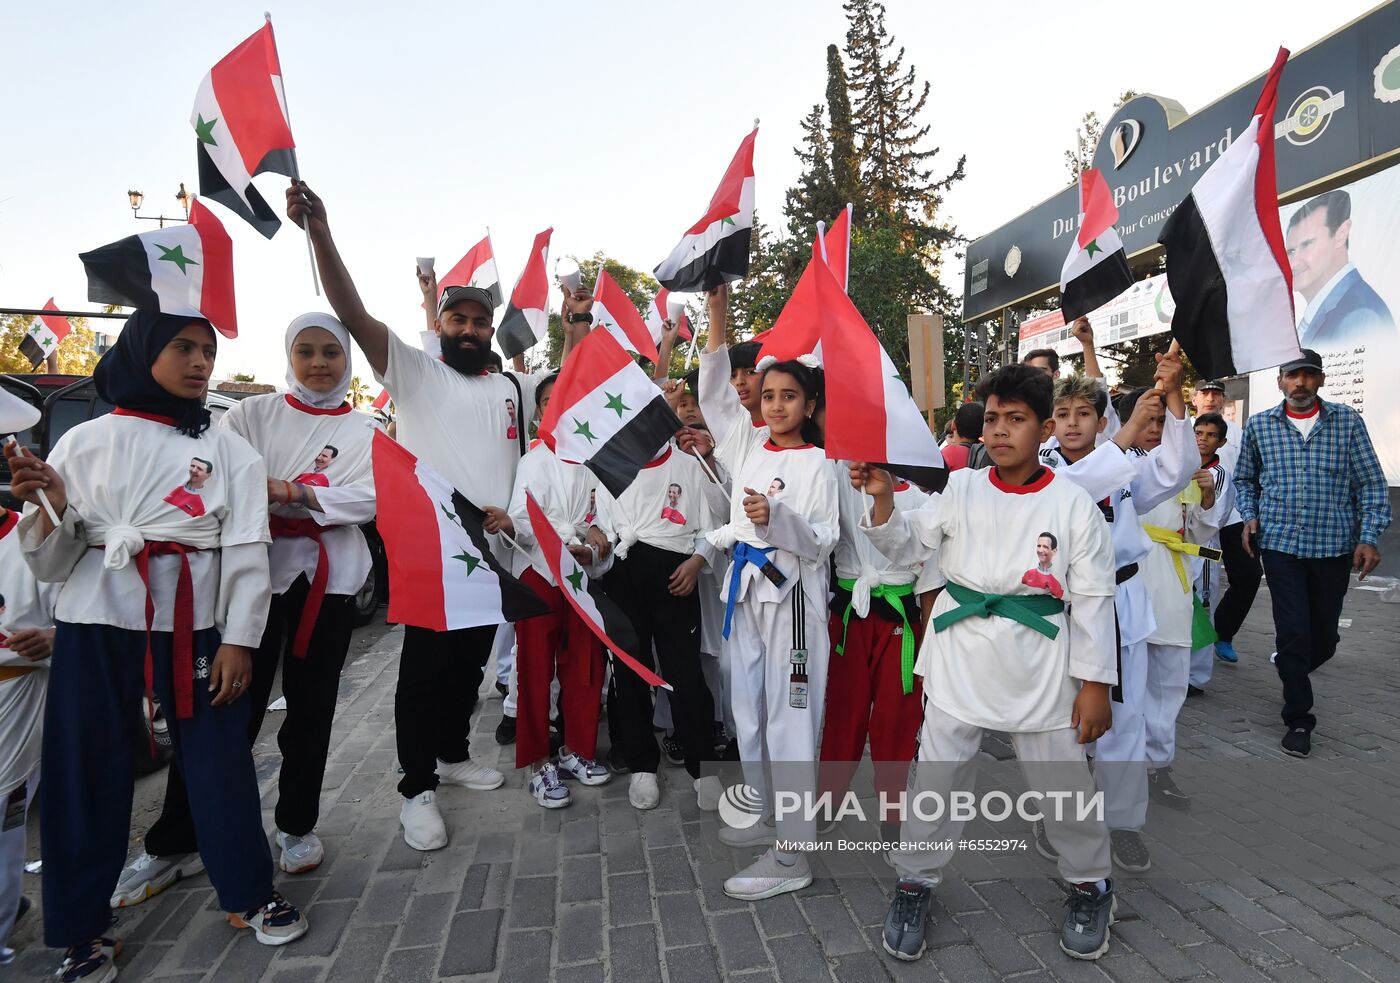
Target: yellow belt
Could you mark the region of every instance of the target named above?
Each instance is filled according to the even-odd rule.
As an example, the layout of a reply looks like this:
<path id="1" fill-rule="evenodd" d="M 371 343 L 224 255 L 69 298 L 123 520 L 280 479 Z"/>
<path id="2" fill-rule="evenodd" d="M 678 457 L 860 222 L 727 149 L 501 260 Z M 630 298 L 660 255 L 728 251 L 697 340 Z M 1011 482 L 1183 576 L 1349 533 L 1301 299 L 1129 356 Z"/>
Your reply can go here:
<path id="1" fill-rule="evenodd" d="M 1144 524 L 1142 528 L 1152 542 L 1165 546 L 1171 553 L 1175 568 L 1184 593 L 1189 593 L 1191 589 L 1189 577 L 1181 555 L 1202 556 L 1202 549 L 1201 545 L 1185 542 L 1181 532 L 1154 525 Z"/>

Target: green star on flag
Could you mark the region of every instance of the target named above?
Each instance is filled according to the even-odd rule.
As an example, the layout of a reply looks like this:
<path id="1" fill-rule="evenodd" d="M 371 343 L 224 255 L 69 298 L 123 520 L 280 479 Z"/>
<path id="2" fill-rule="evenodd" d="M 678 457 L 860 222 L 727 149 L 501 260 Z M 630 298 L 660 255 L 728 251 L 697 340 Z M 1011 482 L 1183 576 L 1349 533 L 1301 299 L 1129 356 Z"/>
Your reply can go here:
<path id="1" fill-rule="evenodd" d="M 733 226 L 736 224 L 732 216 L 730 217 L 726 217 L 722 219 L 720 224 L 723 225 L 727 224 Z"/>
<path id="2" fill-rule="evenodd" d="M 467 575 L 470 576 L 478 566 L 482 563 L 481 559 L 464 552 L 456 555 L 452 558 L 464 562 L 467 566 Z"/>
<path id="3" fill-rule="evenodd" d="M 605 391 L 606 401 L 606 408 L 613 410 L 621 417 L 624 415 L 624 411 L 630 410 L 623 400 L 621 393 L 614 395 Z"/>
<path id="4" fill-rule="evenodd" d="M 1092 257 L 1095 252 L 1102 251 L 1102 248 L 1098 245 L 1096 240 L 1091 240 L 1085 247 L 1086 256 Z"/>
<path id="5" fill-rule="evenodd" d="M 582 589 L 582 583 L 584 576 L 583 571 L 576 567 L 573 572 L 565 577 L 570 584 L 574 593 L 579 593 Z"/>
<path id="6" fill-rule="evenodd" d="M 581 435 L 587 438 L 590 442 L 594 442 L 597 438 L 592 434 L 589 423 L 586 420 L 581 422 L 574 418 L 575 427 L 574 434 Z"/>
<path id="7" fill-rule="evenodd" d="M 440 508 L 450 521 L 455 523 L 458 521 L 456 515 L 444 504 L 440 503 Z"/>
<path id="8" fill-rule="evenodd" d="M 202 143 L 212 146 L 218 146 L 212 135 L 212 130 L 218 121 L 218 117 L 207 121 L 199 114 L 195 126 L 198 140 Z"/>
<path id="9" fill-rule="evenodd" d="M 182 274 L 186 274 L 186 266 L 191 265 L 200 265 L 198 262 L 184 255 L 182 243 L 172 248 L 168 248 L 156 242 L 156 246 L 161 252 L 160 261 L 167 261 L 176 264 Z"/>

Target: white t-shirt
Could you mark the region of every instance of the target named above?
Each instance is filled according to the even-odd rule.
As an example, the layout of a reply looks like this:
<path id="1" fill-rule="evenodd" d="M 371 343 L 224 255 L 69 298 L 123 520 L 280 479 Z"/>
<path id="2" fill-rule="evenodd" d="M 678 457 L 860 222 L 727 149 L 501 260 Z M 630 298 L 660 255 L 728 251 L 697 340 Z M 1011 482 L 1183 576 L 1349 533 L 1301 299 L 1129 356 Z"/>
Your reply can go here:
<path id="1" fill-rule="evenodd" d="M 870 590 L 879 584 L 896 585 L 915 584 L 915 594 L 922 594 L 942 586 L 944 582 L 936 552 L 924 562 L 905 565 L 893 563 L 876 549 L 859 529 L 870 499 L 851 485 L 848 462 L 832 461 L 838 496 L 840 535 L 834 549 L 836 578 L 856 581 L 852 596 L 852 610 L 856 616 L 864 618 L 869 614 Z M 928 499 L 929 495 L 906 481 L 900 480 L 894 495 L 895 509 L 901 511 L 918 510 Z M 835 614 L 845 613 L 833 608 Z"/>
<path id="2" fill-rule="evenodd" d="M 511 552 L 512 575 L 519 577 L 531 566 L 551 585 L 556 584 L 534 535 L 527 507 L 526 492 L 534 497 L 565 546 L 582 542 L 590 524 L 588 516 L 595 515 L 597 478 L 585 466 L 560 461 L 544 443 L 537 443 L 520 461 L 508 510 L 514 526 L 513 537 L 522 549 Z"/>
<path id="3" fill-rule="evenodd" d="M 58 591 L 56 585 L 38 583 L 22 559 L 16 527 L 19 515 L 10 511 L 0 522 L 0 622 L 0 668 L 17 667 L 25 670 L 13 678 L 0 680 L 0 801 L 23 783 L 39 764 L 42 739 L 42 725 L 49 667 L 48 660 L 33 662 L 22 658 L 5 647 L 8 635 L 25 628 L 46 628 L 53 625 L 53 607 Z"/>
<path id="4" fill-rule="evenodd" d="M 706 486 L 712 485 L 694 456 L 681 452 L 674 444 L 668 444 L 662 455 L 644 467 L 619 498 L 613 498 L 602 485 L 597 487 L 598 525 L 615 542 L 618 558 L 625 559 L 632 545 L 639 541 L 658 548 L 689 556 L 695 552 L 697 536 L 702 536 L 716 526 Z"/>
<path id="5" fill-rule="evenodd" d="M 313 488 L 321 510 L 289 505 L 270 505 L 271 514 L 295 520 L 311 519 L 323 528 L 322 539 L 329 567 L 327 595 L 353 595 L 364 585 L 372 560 L 359 525 L 375 517 L 375 495 L 372 464 L 372 440 L 378 425 L 370 416 L 352 411 L 348 405 L 329 412 L 304 406 L 289 395 L 268 394 L 244 399 L 224 415 L 219 423 L 246 438 L 263 457 L 269 477 L 302 484 Z M 272 592 L 282 594 L 303 573 L 309 582 L 315 574 L 319 552 L 314 540 L 300 536 L 276 536 L 268 549 Z"/>
<path id="6" fill-rule="evenodd" d="M 1068 610 L 1044 618 L 1060 628 L 1055 640 L 1004 616 L 966 617 L 941 631 L 927 630 L 914 672 L 923 677 L 926 700 L 967 724 L 1013 732 L 1039 732 L 1068 728 L 1079 680 L 1115 683 L 1117 658 L 1113 617 L 1114 571 L 1113 547 L 1106 524 L 1087 492 L 1048 469 L 1030 486 L 1005 486 L 990 469 L 953 471 L 942 495 L 933 495 L 918 511 L 894 513 L 882 526 L 861 526 L 874 545 L 895 563 L 914 562 L 936 549 L 946 581 L 985 593 L 1012 595 L 1060 594 Z M 933 619 L 960 606 L 946 589 L 935 600 Z M 1048 571 L 1040 571 L 1045 533 L 1055 537 L 1048 556 Z"/>
<path id="7" fill-rule="evenodd" d="M 224 643 L 256 648 L 261 642 L 271 596 L 265 543 L 269 542 L 266 473 L 262 458 L 243 437 L 224 427 L 212 426 L 197 439 L 182 434 L 166 423 L 119 411 L 75 426 L 60 439 L 47 460 L 64 477 L 69 504 L 59 527 L 40 541 L 39 510 L 29 505 L 18 527 L 26 560 L 40 581 L 62 582 L 54 615 L 58 621 L 145 631 L 146 592 L 134 559 L 148 541 L 170 541 L 199 549 L 187 555 L 193 584 L 193 629 L 218 628 Z M 155 630 L 170 632 L 181 556 L 154 555 L 149 564 Z"/>
<path id="8" fill-rule="evenodd" d="M 730 365 L 727 346 L 721 345 L 716 351 L 700 353 L 698 396 L 701 412 L 716 442 L 714 455 L 731 475 L 739 473 L 749 454 L 767 441 L 770 432 L 766 425 L 754 423 L 748 410 L 743 407 L 737 393 L 729 383 Z"/>

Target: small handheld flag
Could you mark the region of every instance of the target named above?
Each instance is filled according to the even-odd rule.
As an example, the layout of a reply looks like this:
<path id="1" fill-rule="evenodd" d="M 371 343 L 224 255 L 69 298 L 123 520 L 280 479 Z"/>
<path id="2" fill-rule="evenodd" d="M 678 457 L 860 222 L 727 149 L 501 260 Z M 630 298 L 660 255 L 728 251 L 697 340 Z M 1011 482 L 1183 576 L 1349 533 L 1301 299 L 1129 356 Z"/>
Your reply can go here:
<path id="1" fill-rule="evenodd" d="M 654 271 L 657 280 L 669 290 L 680 292 L 699 292 L 743 278 L 748 273 L 754 202 L 754 177 L 753 156 L 757 125 L 755 129 L 743 140 L 724 175 L 705 213 L 684 235 L 669 255 Z"/>
<path id="2" fill-rule="evenodd" d="M 71 330 L 71 326 L 67 318 L 53 314 L 41 314 L 35 318 L 25 333 L 19 345 L 20 352 L 30 360 L 31 366 L 35 371 L 53 353 L 57 350 L 58 345 Z M 45 311 L 59 311 L 51 297 L 44 306 Z"/>
<path id="3" fill-rule="evenodd" d="M 447 286 L 471 286 L 488 291 L 496 307 L 502 303 L 503 295 L 491 241 L 489 235 L 472 247 L 460 261 L 438 281 L 439 298 Z"/>
<path id="4" fill-rule="evenodd" d="M 1060 284 L 1062 314 L 1067 325 L 1104 305 L 1132 286 L 1133 278 L 1122 242 L 1116 229 L 1118 214 L 1112 195 L 1101 173 L 1094 167 L 1080 174 L 1080 207 L 1078 232 L 1063 265 Z"/>
<path id="5" fill-rule="evenodd" d="M 548 301 L 550 289 L 547 271 L 547 259 L 550 240 L 552 227 L 536 235 L 529 258 L 513 292 L 497 333 L 498 341 L 506 359 L 522 354 L 546 335 L 548 320 Z"/>

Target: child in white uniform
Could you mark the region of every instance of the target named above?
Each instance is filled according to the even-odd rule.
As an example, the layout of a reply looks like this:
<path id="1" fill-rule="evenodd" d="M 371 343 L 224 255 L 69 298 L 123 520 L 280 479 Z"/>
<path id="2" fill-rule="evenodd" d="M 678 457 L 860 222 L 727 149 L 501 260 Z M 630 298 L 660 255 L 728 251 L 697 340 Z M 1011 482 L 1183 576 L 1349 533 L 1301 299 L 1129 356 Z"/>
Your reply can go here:
<path id="1" fill-rule="evenodd" d="M 1213 529 L 1203 544 L 1218 550 L 1221 546 L 1221 530 L 1231 523 L 1235 494 L 1231 472 L 1232 460 L 1225 455 L 1229 430 L 1227 423 L 1219 413 L 1205 413 L 1196 417 L 1193 423 L 1197 448 L 1200 454 L 1200 469 L 1194 477 L 1202 491 L 1202 501 L 1187 518 L 1194 522 L 1196 516 L 1205 515 Z M 1219 600 L 1219 577 L 1222 564 L 1219 560 L 1199 559 L 1195 588 L 1204 611 L 1212 620 Z M 1188 691 L 1189 696 L 1201 695 L 1212 676 L 1216 649 L 1214 637 L 1210 642 L 1193 648 Z"/>
<path id="2" fill-rule="evenodd" d="M 749 453 L 734 475 L 729 521 L 709 535 L 713 545 L 732 550 L 723 596 L 726 602 L 725 626 L 738 743 L 747 781 L 767 800 L 764 764 L 772 762 L 777 790 L 813 793 L 829 645 L 826 627 L 830 552 L 840 534 L 835 477 L 822 449 L 809 441 L 816 429 L 811 419 L 820 397 L 816 370 L 800 361 L 761 365 L 761 401 L 770 438 Z M 803 853 L 774 847 L 750 866 L 725 882 L 724 891 L 732 897 L 755 900 L 801 889 L 811 883 L 810 868 Z M 802 814 L 787 816 L 778 824 L 778 841 L 801 844 L 815 839 L 815 822 Z M 744 830 L 721 829 L 721 840 L 731 845 L 751 845 L 775 840 L 773 827 L 761 821 Z"/>

